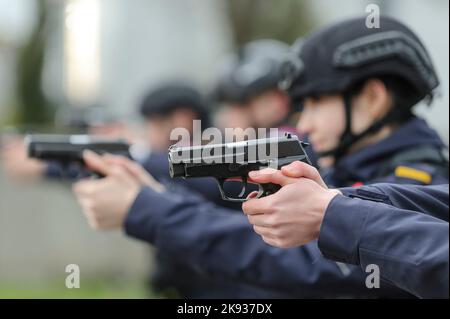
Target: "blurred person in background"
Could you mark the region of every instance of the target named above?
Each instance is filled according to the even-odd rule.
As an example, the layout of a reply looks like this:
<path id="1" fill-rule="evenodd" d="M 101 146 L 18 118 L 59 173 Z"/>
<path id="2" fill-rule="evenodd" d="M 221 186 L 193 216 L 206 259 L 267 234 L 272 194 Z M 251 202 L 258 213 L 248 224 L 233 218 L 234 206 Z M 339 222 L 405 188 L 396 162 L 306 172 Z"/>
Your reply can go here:
<path id="1" fill-rule="evenodd" d="M 164 83 L 149 91 L 143 100 L 139 108 L 140 113 L 145 122 L 145 139 L 150 149 L 150 154 L 142 162 L 143 167 L 155 177 L 160 182 L 171 187 L 183 187 L 187 186 L 190 190 L 200 194 L 206 199 L 227 207 L 238 208 L 234 203 L 227 203 L 223 201 L 220 193 L 213 179 L 206 178 L 202 178 L 190 180 L 186 183 L 170 178 L 169 171 L 169 165 L 167 155 L 168 149 L 171 145 L 181 143 L 176 140 L 171 140 L 171 134 L 173 130 L 181 128 L 186 129 L 191 139 L 188 143 L 193 144 L 194 128 L 194 121 L 200 121 L 200 131 L 209 127 L 211 122 L 207 101 L 200 91 L 187 81 L 182 81 L 178 80 Z"/>
<path id="2" fill-rule="evenodd" d="M 233 128 L 239 127 L 244 129 L 248 127 L 259 128 L 278 128 L 281 134 L 287 132 L 298 134 L 290 120 L 294 112 L 288 95 L 277 86 L 280 79 L 280 69 L 285 58 L 290 52 L 290 46 L 280 41 L 269 39 L 263 39 L 250 42 L 242 47 L 234 54 L 227 57 L 220 69 L 218 79 L 212 94 L 213 98 L 221 105 L 218 115 L 218 122 L 220 127 L 224 128 L 228 127 Z"/>
<path id="3" fill-rule="evenodd" d="M 23 135 L 18 133 L 5 138 L 0 148 L 0 160 L 4 171 L 10 179 L 24 182 L 31 181 L 37 181 L 43 178 L 58 178 L 67 177 L 73 179 L 77 178 L 81 172 L 79 165 L 71 165 L 64 170 L 59 163 L 53 162 L 46 162 L 28 157 L 25 140 Z M 68 110 L 66 109 L 56 114 L 55 121 L 54 130 L 66 134 L 86 134 L 117 139 L 122 139 L 132 144 L 139 143 L 139 138 L 137 133 L 129 128 L 125 123 L 115 118 L 106 112 L 103 107 L 98 105 L 82 109 L 73 107 Z"/>
<path id="4" fill-rule="evenodd" d="M 236 209 L 235 213 L 240 211 L 240 205 L 222 200 L 221 195 L 217 187 L 215 180 L 207 178 L 192 179 L 188 181 L 174 180 L 170 178 L 167 154 L 169 146 L 178 142 L 170 139 L 171 132 L 177 128 L 185 128 L 193 138 L 193 120 L 200 120 L 202 129 L 210 127 L 210 122 L 207 104 L 204 97 L 194 86 L 184 81 L 173 81 L 158 86 L 147 94 L 140 107 L 140 112 L 146 123 L 146 138 L 151 151 L 149 156 L 143 163 L 144 168 L 169 189 L 176 193 L 182 191 L 196 194 L 207 201 L 211 201 L 221 206 Z M 166 296 L 179 296 L 185 298 L 223 298 L 280 297 L 281 294 L 243 284 L 236 281 L 228 281 L 215 278 L 210 278 L 181 262 L 163 250 L 156 249 L 156 272 L 151 275 L 150 284 L 152 289 Z M 238 193 L 241 188 L 234 190 L 239 184 L 228 186 L 227 192 Z M 153 203 L 156 210 L 164 203 Z"/>
<path id="5" fill-rule="evenodd" d="M 48 166 L 48 164 L 38 160 L 29 158 L 27 154 L 23 136 L 19 135 L 2 138 L 5 139 L 0 146 L 0 159 L 3 170 L 11 180 L 21 181 L 23 182 L 39 180 L 44 177 Z"/>

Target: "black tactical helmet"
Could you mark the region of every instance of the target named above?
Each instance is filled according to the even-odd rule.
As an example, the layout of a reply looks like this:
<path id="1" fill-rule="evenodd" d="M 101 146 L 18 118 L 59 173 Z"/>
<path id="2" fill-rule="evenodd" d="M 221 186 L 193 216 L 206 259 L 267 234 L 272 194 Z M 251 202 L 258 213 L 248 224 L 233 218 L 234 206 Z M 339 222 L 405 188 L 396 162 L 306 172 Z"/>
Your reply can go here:
<path id="1" fill-rule="evenodd" d="M 432 62 L 424 46 L 420 40 L 408 27 L 394 19 L 386 17 L 380 17 L 380 28 L 366 28 L 365 17 L 347 20 L 327 27 L 307 37 L 299 46 L 299 57 L 303 66 L 295 76 L 288 90 L 291 96 L 295 98 L 342 92 L 364 79 L 385 75 L 392 75 L 400 77 L 409 83 L 417 92 L 421 99 L 430 94 L 439 84 Z"/>
<path id="2" fill-rule="evenodd" d="M 438 86 L 439 82 L 430 57 L 420 39 L 405 25 L 392 18 L 380 17 L 380 28 L 366 28 L 366 17 L 361 17 L 347 20 L 327 27 L 312 34 L 293 46 L 294 58 L 286 62 L 284 69 L 285 76 L 283 82 L 292 100 L 296 103 L 306 97 L 337 93 L 344 94 L 346 108 L 347 128 L 341 139 L 342 143 L 337 149 L 321 154 L 339 156 L 358 140 L 367 135 L 375 132 L 389 122 L 395 121 L 402 115 L 399 107 L 395 107 L 388 115 L 361 134 L 356 135 L 351 133 L 351 115 L 350 98 L 346 93 L 356 85 L 368 79 L 387 76 L 391 76 L 405 82 L 411 90 L 407 111 L 418 102 L 427 96 L 431 102 L 434 91 Z"/>
<path id="3" fill-rule="evenodd" d="M 277 88 L 280 80 L 280 67 L 285 60 L 290 51 L 289 45 L 279 41 L 266 39 L 254 41 L 247 44 L 239 50 L 237 54 L 230 55 L 223 64 L 221 70 L 219 70 L 219 79 L 213 93 L 213 97 L 216 101 L 223 102 L 231 102 L 244 103 L 252 97 L 257 95 L 269 89 Z"/>
<path id="4" fill-rule="evenodd" d="M 143 100 L 140 107 L 140 112 L 143 117 L 147 118 L 151 118 L 155 116 L 166 116 L 178 109 L 185 108 L 193 110 L 198 115 L 198 119 L 202 120 L 202 126 L 207 127 L 209 124 L 209 118 L 206 103 L 200 92 L 190 85 L 180 81 L 175 81 L 173 82 L 164 84 L 150 91 Z"/>

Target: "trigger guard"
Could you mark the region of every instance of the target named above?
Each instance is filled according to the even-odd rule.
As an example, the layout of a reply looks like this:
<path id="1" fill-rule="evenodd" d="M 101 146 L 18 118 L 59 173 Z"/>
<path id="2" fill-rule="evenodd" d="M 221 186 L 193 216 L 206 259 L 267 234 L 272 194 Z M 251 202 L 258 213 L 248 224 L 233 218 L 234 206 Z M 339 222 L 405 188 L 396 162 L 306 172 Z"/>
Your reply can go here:
<path id="1" fill-rule="evenodd" d="M 241 198 L 242 198 L 245 193 L 246 189 L 246 185 L 244 185 L 239 195 L 237 196 Z"/>
<path id="2" fill-rule="evenodd" d="M 223 200 L 225 200 L 235 202 L 244 202 L 248 200 L 245 198 L 237 198 L 229 197 L 227 196 L 223 187 L 225 180 L 226 179 L 220 178 L 215 178 L 217 183 L 218 184 L 220 193 Z M 245 188 L 244 186 L 244 190 L 245 192 Z"/>
<path id="3" fill-rule="evenodd" d="M 223 185 L 225 181 L 224 179 L 216 179 L 217 185 L 218 183 L 219 190 L 223 199 L 226 200 L 227 200 L 227 197 L 223 188 Z"/>
<path id="4" fill-rule="evenodd" d="M 264 190 L 262 185 L 260 184 L 258 184 L 259 189 L 258 192 L 257 196 L 254 198 L 258 199 L 262 197 L 264 193 Z"/>
<path id="5" fill-rule="evenodd" d="M 237 196 L 240 198 L 242 198 L 244 196 L 246 189 L 247 185 L 247 181 L 246 177 L 242 177 L 243 185 L 243 187 L 239 195 Z"/>

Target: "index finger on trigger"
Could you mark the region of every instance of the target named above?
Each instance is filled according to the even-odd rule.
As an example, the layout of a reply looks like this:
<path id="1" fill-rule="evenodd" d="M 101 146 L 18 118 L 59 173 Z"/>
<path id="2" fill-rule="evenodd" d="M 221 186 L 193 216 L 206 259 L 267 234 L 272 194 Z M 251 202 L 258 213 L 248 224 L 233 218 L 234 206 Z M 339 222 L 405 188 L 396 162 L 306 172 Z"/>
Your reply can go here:
<path id="1" fill-rule="evenodd" d="M 107 176 L 109 175 L 111 170 L 109 165 L 103 157 L 94 152 L 90 150 L 84 150 L 83 153 L 83 158 L 88 168 L 103 175 Z"/>

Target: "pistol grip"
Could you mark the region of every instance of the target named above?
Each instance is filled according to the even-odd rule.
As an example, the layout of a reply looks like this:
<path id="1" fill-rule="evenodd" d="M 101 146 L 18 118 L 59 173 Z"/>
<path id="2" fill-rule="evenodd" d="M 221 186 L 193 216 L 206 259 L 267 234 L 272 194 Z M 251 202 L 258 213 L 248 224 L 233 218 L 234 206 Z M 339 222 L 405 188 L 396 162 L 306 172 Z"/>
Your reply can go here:
<path id="1" fill-rule="evenodd" d="M 258 184 L 259 188 L 259 191 L 256 197 L 257 198 L 268 196 L 277 192 L 281 187 L 280 185 L 272 183 L 264 183 L 262 184 Z"/>

